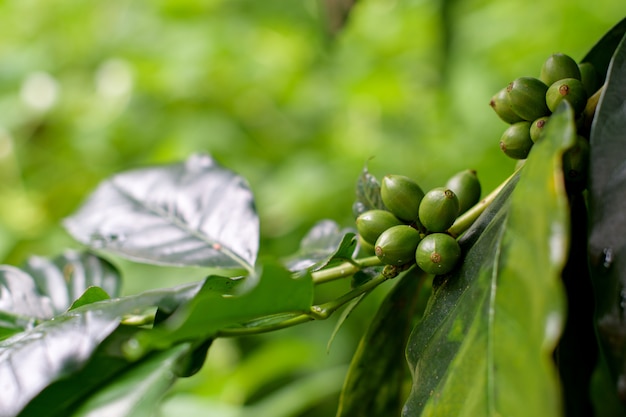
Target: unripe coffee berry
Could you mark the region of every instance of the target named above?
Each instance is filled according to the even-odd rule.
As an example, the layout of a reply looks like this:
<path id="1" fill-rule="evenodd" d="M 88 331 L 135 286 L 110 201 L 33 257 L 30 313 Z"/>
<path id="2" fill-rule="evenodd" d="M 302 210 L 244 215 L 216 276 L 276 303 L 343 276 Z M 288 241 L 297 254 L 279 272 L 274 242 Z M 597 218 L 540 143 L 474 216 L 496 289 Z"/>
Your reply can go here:
<path id="1" fill-rule="evenodd" d="M 389 265 L 403 265 L 414 262 L 415 251 L 421 239 L 420 233 L 412 227 L 407 225 L 394 226 L 384 231 L 377 240 L 375 244 L 375 253 L 382 263 Z"/>
<path id="2" fill-rule="evenodd" d="M 555 82 L 562 79 L 569 78 L 581 79 L 581 73 L 578 65 L 574 59 L 567 55 L 562 53 L 555 53 L 548 58 L 544 63 L 541 69 L 541 73 L 540 78 L 545 84 L 549 86 Z"/>
<path id="3" fill-rule="evenodd" d="M 420 242 L 415 253 L 415 260 L 418 266 L 424 271 L 431 274 L 440 275 L 450 272 L 457 264 L 461 255 L 461 250 L 457 241 L 449 235 L 441 233 L 434 233 L 424 237 Z"/>
<path id="4" fill-rule="evenodd" d="M 568 78 L 557 81 L 550 86 L 546 93 L 545 100 L 550 110 L 554 112 L 562 100 L 567 100 L 572 106 L 576 115 L 580 115 L 585 108 L 587 101 L 587 95 L 584 87 L 581 81 L 573 78 Z"/>
<path id="5" fill-rule="evenodd" d="M 382 179 L 381 190 L 381 198 L 386 208 L 398 218 L 407 222 L 415 222 L 418 217 L 418 209 L 424 193 L 418 184 L 410 178 L 400 175 L 387 175 Z"/>
<path id="6" fill-rule="evenodd" d="M 503 88 L 491 98 L 490 105 L 492 108 L 500 118 L 500 119 L 509 124 L 517 122 L 524 120 L 512 110 L 510 101 L 508 93 L 506 88 Z"/>
<path id="7" fill-rule="evenodd" d="M 532 121 L 550 113 L 545 101 L 545 96 L 548 86 L 537 78 L 529 77 L 519 77 L 507 86 L 507 90 L 512 110 L 525 121 Z"/>
<path id="8" fill-rule="evenodd" d="M 599 79 L 597 71 L 593 65 L 589 62 L 584 62 L 579 65 L 581 76 L 581 82 L 582 82 L 588 97 L 592 96 L 599 88 L 600 84 Z"/>
<path id="9" fill-rule="evenodd" d="M 449 179 L 446 184 L 446 188 L 452 190 L 456 195 L 459 201 L 459 214 L 463 213 L 480 201 L 481 191 L 481 186 L 475 170 L 467 169 L 456 174 Z"/>
<path id="10" fill-rule="evenodd" d="M 532 139 L 533 143 L 537 142 L 539 139 L 543 130 L 545 127 L 549 119 L 549 116 L 545 116 L 535 120 L 530 126 L 530 130 L 529 130 L 531 141 Z"/>
<path id="11" fill-rule="evenodd" d="M 419 219 L 422 225 L 430 232 L 442 232 L 448 229 L 454 222 L 459 212 L 459 199 L 453 191 L 444 187 L 437 187 L 427 192 L 422 200 L 419 209 Z"/>
<path id="12" fill-rule="evenodd" d="M 530 122 L 520 122 L 512 125 L 503 132 L 500 141 L 500 148 L 506 155 L 514 159 L 525 159 L 528 155 L 533 145 L 533 142 L 530 136 Z"/>
<path id="13" fill-rule="evenodd" d="M 390 212 L 385 210 L 375 209 L 364 212 L 356 218 L 356 226 L 359 236 L 365 241 L 373 245 L 381 234 L 390 227 L 403 224 L 401 221 Z"/>

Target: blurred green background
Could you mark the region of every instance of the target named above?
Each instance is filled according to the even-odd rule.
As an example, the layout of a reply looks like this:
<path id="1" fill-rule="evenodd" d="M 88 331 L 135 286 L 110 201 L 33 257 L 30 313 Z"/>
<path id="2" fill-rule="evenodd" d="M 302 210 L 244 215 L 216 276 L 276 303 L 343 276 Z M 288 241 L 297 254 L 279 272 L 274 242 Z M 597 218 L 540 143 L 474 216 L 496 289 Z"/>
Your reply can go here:
<path id="1" fill-rule="evenodd" d="M 330 218 L 347 227 L 353 224 L 351 209 L 355 182 L 365 164 L 378 178 L 388 173 L 412 176 L 426 189 L 443 184 L 452 173 L 474 167 L 487 192 L 509 175 L 516 162 L 505 157 L 497 146 L 504 125 L 487 105 L 491 96 L 511 80 L 522 75 L 537 76 L 543 60 L 553 52 L 564 52 L 579 60 L 607 30 L 626 15 L 626 2 L 615 0 L 509 0 L 359 0 L 343 30 L 333 36 L 328 29 L 328 5 L 341 3 L 328 0 L 156 0 L 152 1 L 0 0 L 0 258 L 6 263 L 19 265 L 31 254 L 52 256 L 69 247 L 78 247 L 59 225 L 62 218 L 70 214 L 99 182 L 114 173 L 144 165 L 179 161 L 198 151 L 211 153 L 220 163 L 246 177 L 254 191 L 262 229 L 261 256 L 283 256 L 295 251 L 303 234 L 320 219 Z M 369 297 L 348 321 L 327 354 L 326 347 L 335 319 L 256 338 L 218 341 L 212 349 L 201 373 L 178 384 L 162 415 L 267 416 L 333 416 L 346 367 L 360 337 L 383 294 Z M 125 293 L 202 278 L 203 272 L 155 269 L 117 261 L 125 275 Z M 324 290 L 329 294 L 342 288 L 330 285 Z"/>

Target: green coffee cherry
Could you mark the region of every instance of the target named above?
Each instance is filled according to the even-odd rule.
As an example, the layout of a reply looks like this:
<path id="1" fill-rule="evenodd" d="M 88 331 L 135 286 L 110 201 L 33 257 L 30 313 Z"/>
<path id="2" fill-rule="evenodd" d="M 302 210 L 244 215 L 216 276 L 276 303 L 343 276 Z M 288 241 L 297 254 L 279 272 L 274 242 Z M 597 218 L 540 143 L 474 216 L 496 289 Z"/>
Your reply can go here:
<path id="1" fill-rule="evenodd" d="M 400 220 L 390 212 L 385 210 L 374 209 L 365 212 L 358 216 L 356 220 L 356 226 L 359 236 L 365 241 L 373 245 L 381 234 L 390 227 L 403 224 L 401 220 Z"/>
<path id="2" fill-rule="evenodd" d="M 584 190 L 586 184 L 589 161 L 590 146 L 588 140 L 578 134 L 575 146 L 564 152 L 562 164 L 563 172 L 565 180 L 570 189 Z"/>
<path id="3" fill-rule="evenodd" d="M 506 89 L 508 94 L 511 106 L 514 112 L 524 120 L 528 121 L 532 121 L 549 114 L 549 110 L 545 101 L 545 96 L 548 86 L 537 78 L 529 77 L 520 77 L 509 84 Z"/>
<path id="4" fill-rule="evenodd" d="M 530 126 L 530 134 L 531 140 L 535 143 L 539 140 L 541 133 L 545 127 L 549 119 L 549 116 L 544 116 L 534 121 Z"/>
<path id="5" fill-rule="evenodd" d="M 381 190 L 381 198 L 386 208 L 398 218 L 407 222 L 413 222 L 417 220 L 418 216 L 418 211 L 419 205 L 424 195 L 424 193 L 418 184 L 410 178 L 400 175 L 387 175 L 382 179 Z"/>
<path id="6" fill-rule="evenodd" d="M 427 192 L 422 200 L 419 209 L 419 219 L 422 225 L 430 232 L 442 232 L 448 229 L 454 222 L 459 212 L 459 199 L 453 191 L 444 187 L 437 187 Z"/>
<path id="7" fill-rule="evenodd" d="M 572 106 L 576 115 L 580 115 L 586 106 L 587 100 L 587 95 L 584 87 L 581 81 L 573 78 L 567 78 L 554 82 L 549 88 L 546 93 L 545 99 L 549 109 L 554 112 L 562 100 L 567 100 Z"/>
<path id="8" fill-rule="evenodd" d="M 600 84 L 597 71 L 593 65 L 589 62 L 584 62 L 579 64 L 579 67 L 581 75 L 581 81 L 584 85 L 587 96 L 591 96 L 600 88 Z"/>
<path id="9" fill-rule="evenodd" d="M 457 241 L 449 235 L 442 233 L 434 233 L 424 237 L 420 242 L 415 253 L 415 260 L 418 266 L 424 271 L 428 273 L 438 275 L 445 274 L 451 271 L 457 264 L 461 255 L 461 250 Z"/>
<path id="10" fill-rule="evenodd" d="M 530 135 L 530 122 L 520 122 L 510 126 L 510 127 L 505 130 L 500 139 L 500 148 L 506 155 L 514 159 L 525 159 L 528 155 L 533 145 L 533 142 Z"/>
<path id="11" fill-rule="evenodd" d="M 514 112 L 511 106 L 509 96 L 506 88 L 503 88 L 491 98 L 490 105 L 499 117 L 505 122 L 510 124 L 524 120 Z"/>
<path id="12" fill-rule="evenodd" d="M 555 53 L 548 58 L 544 63 L 541 69 L 540 80 L 549 86 L 555 82 L 567 78 L 574 78 L 580 80 L 581 78 L 581 73 L 578 65 L 574 59 L 567 55 L 562 53 Z"/>
<path id="13" fill-rule="evenodd" d="M 415 252 L 421 239 L 420 233 L 412 227 L 407 225 L 394 226 L 384 231 L 377 240 L 375 244 L 375 254 L 385 265 L 404 265 L 414 261 Z"/>
<path id="14" fill-rule="evenodd" d="M 446 188 L 452 190 L 456 195 L 459 201 L 459 214 L 463 213 L 480 201 L 481 191 L 481 186 L 475 170 L 467 169 L 456 174 L 449 179 L 446 184 Z"/>

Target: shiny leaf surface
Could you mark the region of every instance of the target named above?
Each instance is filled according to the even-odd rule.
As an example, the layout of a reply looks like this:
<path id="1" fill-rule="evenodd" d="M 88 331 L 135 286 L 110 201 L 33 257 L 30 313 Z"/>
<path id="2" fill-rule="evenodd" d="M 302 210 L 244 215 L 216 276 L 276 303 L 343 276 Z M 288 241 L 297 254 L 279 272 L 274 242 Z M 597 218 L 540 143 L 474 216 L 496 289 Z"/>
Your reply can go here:
<path id="1" fill-rule="evenodd" d="M 569 105 L 563 105 L 553 116 L 543 139 L 534 146 L 517 182 L 511 183 L 474 225 L 461 242 L 465 257 L 463 265 L 449 275 L 437 278 L 434 284 L 434 293 L 423 319 L 415 328 L 409 341 L 407 354 L 414 376 L 413 389 L 403 411 L 403 417 L 430 416 L 559 416 L 561 411 L 560 387 L 552 355 L 563 328 L 565 309 L 564 291 L 560 280 L 568 249 L 568 208 L 561 169 L 562 153 L 573 145 L 576 136 L 573 113 Z"/>
<path id="2" fill-rule="evenodd" d="M 118 326 L 123 315 L 153 307 L 162 307 L 170 311 L 195 294 L 200 287 L 196 284 L 169 289 L 155 290 L 139 295 L 104 301 L 83 306 L 43 322 L 39 325 L 0 341 L 0 379 L 3 383 L 3 388 L 0 392 L 0 416 L 14 416 L 45 388 L 52 383 L 76 372 L 88 362 L 96 349 Z"/>
<path id="3" fill-rule="evenodd" d="M 121 279 L 115 267 L 106 260 L 88 252 L 67 251 L 53 259 L 49 259 L 38 256 L 31 256 L 23 266 L 23 270 L 31 276 L 39 293 L 48 296 L 53 304 L 54 314 L 59 314 L 63 312 L 90 287 L 99 287 L 111 297 L 118 297 L 121 289 Z"/>
<path id="4" fill-rule="evenodd" d="M 251 191 L 243 178 L 219 165 L 208 155 L 195 154 L 184 162 L 170 165 L 138 169 L 118 174 L 100 184 L 78 211 L 64 221 L 65 226 L 75 239 L 95 249 L 111 253 L 141 262 L 165 265 L 233 268 L 251 271 L 257 256 L 259 241 L 259 222 Z"/>

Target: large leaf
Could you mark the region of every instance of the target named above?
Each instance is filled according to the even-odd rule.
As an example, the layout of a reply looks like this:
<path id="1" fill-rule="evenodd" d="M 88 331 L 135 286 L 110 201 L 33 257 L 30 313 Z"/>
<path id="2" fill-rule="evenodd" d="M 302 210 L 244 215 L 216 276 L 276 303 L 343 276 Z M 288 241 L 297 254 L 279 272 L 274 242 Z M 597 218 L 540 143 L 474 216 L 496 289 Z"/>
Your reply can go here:
<path id="1" fill-rule="evenodd" d="M 80 370 L 90 359 L 93 353 L 104 340 L 117 328 L 125 315 L 156 307 L 172 311 L 183 302 L 193 297 L 199 288 L 199 284 L 190 284 L 175 288 L 151 291 L 139 295 L 98 302 L 74 309 L 0 342 L 0 379 L 2 386 L 0 393 L 0 416 L 14 416 L 47 386 Z"/>
<path id="2" fill-rule="evenodd" d="M 570 248 L 567 261 L 562 274 L 564 284 L 567 295 L 568 311 L 566 324 L 560 341 L 555 354 L 555 358 L 561 377 L 565 409 L 565 416 L 570 417 L 587 417 L 593 415 L 590 393 L 592 375 L 598 361 L 598 345 L 595 333 L 594 317 L 593 288 L 591 284 L 587 255 L 587 210 L 582 193 L 573 193 L 570 197 L 570 221 L 571 227 Z"/>
<path id="3" fill-rule="evenodd" d="M 552 116 L 543 139 L 535 144 L 516 184 L 510 184 L 461 240 L 465 257 L 462 266 L 447 276 L 439 277 L 434 284 L 435 290 L 423 319 L 416 327 L 410 338 L 407 355 L 413 371 L 414 382 L 412 391 L 403 411 L 404 417 L 429 416 L 559 416 L 562 410 L 560 386 L 552 355 L 563 328 L 564 316 L 564 291 L 560 279 L 568 248 L 568 206 L 561 169 L 562 153 L 575 143 L 576 133 L 573 113 L 569 105 L 564 104 Z"/>
<path id="4" fill-rule="evenodd" d="M 600 78 L 600 85 L 604 82 L 610 62 L 616 49 L 620 43 L 626 32 L 626 18 L 625 18 L 608 31 L 584 57 L 581 62 L 591 62 L 597 71 Z"/>
<path id="5" fill-rule="evenodd" d="M 626 107 L 626 41 L 622 40 L 609 69 L 605 89 L 601 97 L 593 124 L 590 138 L 591 148 L 589 195 L 590 215 L 589 253 L 593 283 L 596 290 L 596 310 L 598 334 L 618 393 L 622 401 L 626 401 L 626 385 L 623 380 L 626 376 L 626 314 L 624 308 L 626 304 L 626 220 L 625 212 L 626 192 L 626 119 L 624 111 Z"/>
<path id="6" fill-rule="evenodd" d="M 258 253 L 259 237 L 259 221 L 254 205 L 252 193 L 244 179 L 219 165 L 208 155 L 197 154 L 192 156 L 182 163 L 134 170 L 118 174 L 102 183 L 75 214 L 65 220 L 66 229 L 79 241 L 95 249 L 108 252 L 142 262 L 166 265 L 234 268 L 252 271 Z"/>
<path id="7" fill-rule="evenodd" d="M 362 338 L 352 361 L 341 396 L 337 417 L 365 416 L 378 417 L 398 416 L 402 408 L 404 391 L 403 386 L 408 375 L 404 352 L 410 331 L 415 321 L 417 303 L 426 275 L 416 267 L 401 276 L 400 280 L 382 303 L 366 334 Z"/>
<path id="8" fill-rule="evenodd" d="M 281 316 L 286 313 L 299 314 L 309 312 L 313 301 L 313 283 L 310 273 L 294 279 L 291 273 L 281 265 L 269 263 L 260 268 L 253 277 L 257 280 L 238 286 L 238 293 L 225 296 L 210 286 L 204 285 L 192 300 L 154 328 L 138 334 L 136 338 L 129 343 L 127 352 L 130 357 L 140 357 L 150 350 L 167 348 L 182 341 L 198 339 L 208 339 L 215 336 L 220 330 L 240 327 L 247 322 L 262 317 L 277 315 Z M 211 278 L 206 282 L 212 282 Z"/>
<path id="9" fill-rule="evenodd" d="M 99 285 L 105 288 L 115 295 L 119 292 L 120 280 L 116 269 L 106 261 L 92 254 L 69 251 L 52 261 L 42 257 L 30 257 L 23 270 L 12 266 L 0 266 L 0 339 L 33 327 L 39 321 L 49 319 L 67 310 L 75 299 L 79 298 L 89 288 L 94 288 Z"/>
<path id="10" fill-rule="evenodd" d="M 90 287 L 98 287 L 105 291 L 110 297 L 118 297 L 120 292 L 121 280 L 117 269 L 107 261 L 91 253 L 71 251 L 69 250 L 52 260 L 38 256 L 32 256 L 26 262 L 23 268 L 33 279 L 38 292 L 49 297 L 52 303 L 55 316 L 63 312 Z"/>

